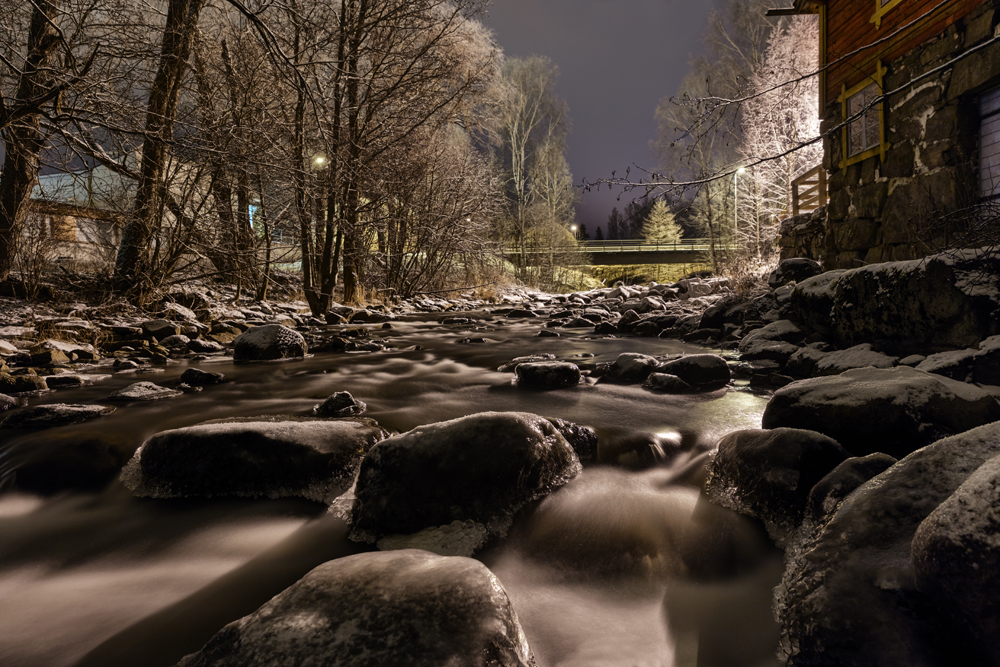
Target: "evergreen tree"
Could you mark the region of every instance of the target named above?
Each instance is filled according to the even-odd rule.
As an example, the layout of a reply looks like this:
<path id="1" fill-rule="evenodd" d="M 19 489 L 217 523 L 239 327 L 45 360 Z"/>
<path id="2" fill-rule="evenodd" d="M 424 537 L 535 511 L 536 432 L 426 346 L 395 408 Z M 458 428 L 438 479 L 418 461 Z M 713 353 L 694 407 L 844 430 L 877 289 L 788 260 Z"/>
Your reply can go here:
<path id="1" fill-rule="evenodd" d="M 620 213 L 616 207 L 614 206 L 608 220 L 608 240 L 616 240 L 621 238 L 621 228 L 622 218 Z"/>
<path id="2" fill-rule="evenodd" d="M 642 234 L 645 239 L 651 242 L 662 243 L 677 243 L 682 237 L 682 231 L 676 220 L 673 212 L 665 201 L 661 199 L 656 201 L 642 227 Z"/>
<path id="3" fill-rule="evenodd" d="M 605 239 L 602 228 L 601 227 L 597 227 L 595 233 L 595 240 L 598 241 L 604 241 Z"/>
<path id="4" fill-rule="evenodd" d="M 590 240 L 590 235 L 585 224 L 580 224 L 579 229 L 578 240 L 585 241 Z"/>

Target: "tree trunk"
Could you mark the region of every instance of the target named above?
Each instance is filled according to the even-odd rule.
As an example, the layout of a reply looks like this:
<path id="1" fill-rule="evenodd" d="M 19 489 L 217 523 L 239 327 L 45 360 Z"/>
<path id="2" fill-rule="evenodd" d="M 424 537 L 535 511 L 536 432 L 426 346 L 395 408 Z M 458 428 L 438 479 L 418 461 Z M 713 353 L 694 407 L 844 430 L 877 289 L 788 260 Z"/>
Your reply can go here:
<path id="1" fill-rule="evenodd" d="M 39 111 L 25 114 L 6 128 L 3 137 L 6 153 L 0 180 L 0 281 L 7 278 L 14 263 L 20 238 L 29 210 L 31 192 L 37 181 L 40 154 L 43 144 L 43 137 L 40 127 L 40 115 Z M 49 60 L 59 44 L 59 34 L 54 24 L 59 8 L 59 0 L 36 0 L 29 29 L 27 57 L 13 104 L 39 97 L 47 90 L 45 73 Z"/>
<path id="2" fill-rule="evenodd" d="M 171 139 L 178 94 L 183 79 L 204 0 L 170 0 L 168 10 L 158 70 L 149 93 L 145 133 L 137 191 L 132 213 L 123 233 L 116 260 L 114 282 L 119 291 L 142 291 L 149 288 L 156 279 L 152 276 L 151 245 L 162 215 L 161 191 L 163 174 L 168 155 L 167 146 Z"/>

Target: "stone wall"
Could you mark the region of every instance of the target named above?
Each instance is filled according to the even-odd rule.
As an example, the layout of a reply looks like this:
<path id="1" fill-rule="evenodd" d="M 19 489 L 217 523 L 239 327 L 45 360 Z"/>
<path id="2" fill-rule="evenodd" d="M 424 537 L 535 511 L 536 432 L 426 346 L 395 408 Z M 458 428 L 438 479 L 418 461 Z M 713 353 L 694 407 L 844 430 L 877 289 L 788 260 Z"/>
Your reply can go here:
<path id="1" fill-rule="evenodd" d="M 793 248 L 823 263 L 826 268 L 852 268 L 872 263 L 919 258 L 939 250 L 961 238 L 962 224 L 953 214 L 978 200 L 977 154 L 979 129 L 978 94 L 1000 85 L 1000 42 L 986 47 L 948 67 L 941 67 L 970 49 L 992 39 L 999 18 L 995 0 L 987 2 L 934 38 L 886 65 L 888 70 L 883 82 L 885 91 L 892 93 L 885 106 L 885 138 L 889 146 L 885 154 L 840 168 L 842 153 L 841 132 L 835 132 L 824 142 L 824 166 L 829 172 L 826 234 L 817 240 L 815 224 L 787 223 L 789 238 L 782 240 L 782 256 L 792 256 Z M 837 100 L 828 101 L 821 127 L 826 130 L 842 122 L 841 103 Z"/>

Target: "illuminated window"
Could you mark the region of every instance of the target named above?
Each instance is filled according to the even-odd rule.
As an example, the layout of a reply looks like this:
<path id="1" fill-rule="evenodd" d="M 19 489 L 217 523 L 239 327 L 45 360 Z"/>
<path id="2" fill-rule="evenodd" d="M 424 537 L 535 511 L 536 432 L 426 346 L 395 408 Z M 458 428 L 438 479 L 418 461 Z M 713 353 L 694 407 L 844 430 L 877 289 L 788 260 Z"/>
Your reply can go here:
<path id="1" fill-rule="evenodd" d="M 894 8 L 903 2 L 903 0 L 875 0 L 875 13 L 870 20 L 870 22 L 875 24 L 876 29 L 880 29 L 882 20 L 885 15 Z"/>
<path id="2" fill-rule="evenodd" d="M 842 88 L 840 99 L 842 106 L 842 116 L 847 123 L 843 132 L 841 168 L 879 154 L 884 159 L 888 145 L 885 141 L 885 132 L 884 103 L 876 101 L 882 93 L 882 80 L 887 71 L 879 61 L 874 75 L 869 77 L 850 89 Z"/>

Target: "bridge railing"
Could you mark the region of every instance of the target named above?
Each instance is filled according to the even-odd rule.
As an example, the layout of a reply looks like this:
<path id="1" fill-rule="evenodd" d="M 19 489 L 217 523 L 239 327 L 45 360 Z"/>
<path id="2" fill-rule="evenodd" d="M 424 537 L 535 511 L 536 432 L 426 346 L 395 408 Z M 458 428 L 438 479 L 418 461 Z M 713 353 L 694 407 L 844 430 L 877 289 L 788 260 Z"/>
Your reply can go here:
<path id="1" fill-rule="evenodd" d="M 580 241 L 574 244 L 566 244 L 550 248 L 528 248 L 527 253 L 549 252 L 551 250 L 560 251 L 573 251 L 589 253 L 622 253 L 645 252 L 697 252 L 708 251 L 710 247 L 710 241 L 706 238 L 684 239 L 670 243 L 650 241 L 643 239 L 584 241 Z M 509 247 L 502 249 L 505 254 L 520 254 L 520 247 Z"/>

